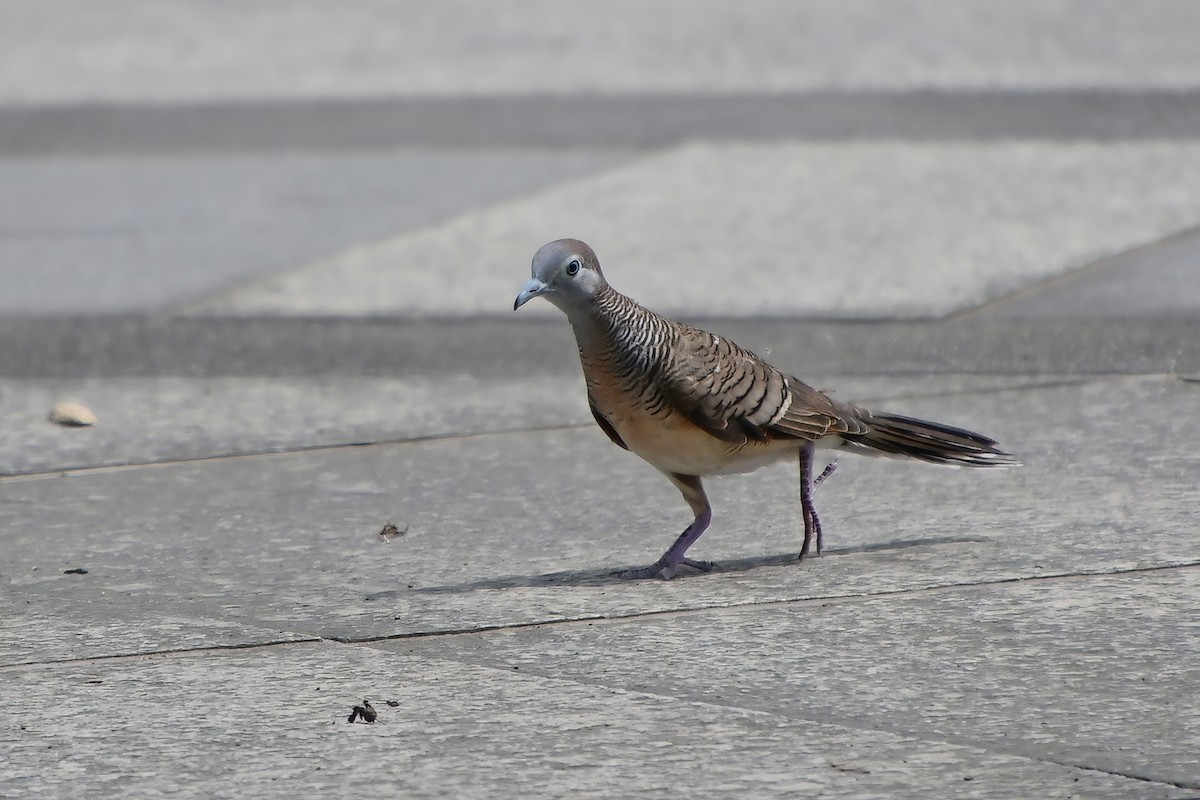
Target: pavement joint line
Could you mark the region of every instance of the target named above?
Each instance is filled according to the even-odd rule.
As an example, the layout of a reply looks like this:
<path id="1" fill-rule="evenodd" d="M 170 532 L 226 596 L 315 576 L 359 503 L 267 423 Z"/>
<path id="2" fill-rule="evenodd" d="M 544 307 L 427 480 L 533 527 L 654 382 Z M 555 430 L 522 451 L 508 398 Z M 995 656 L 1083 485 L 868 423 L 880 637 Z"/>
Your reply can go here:
<path id="1" fill-rule="evenodd" d="M 591 428 L 594 423 L 589 421 L 574 424 L 501 429 L 463 433 L 450 432 L 346 442 L 265 449 L 177 458 L 157 459 L 119 464 L 67 466 L 28 472 L 0 473 L 0 484 L 70 477 L 76 477 L 153 468 L 164 468 L 208 462 L 276 457 L 381 446 L 392 446 L 451 440 L 468 440 L 481 437 L 547 433 Z M 928 399 L 981 395 L 1082 385 L 1112 381 L 1142 380 L 1151 377 L 1179 377 L 1168 373 L 1106 373 L 1101 374 L 1072 376 L 1039 381 L 1033 376 L 1011 386 L 996 386 L 973 389 L 907 393 L 883 396 L 856 398 L 859 403 L 885 403 L 897 400 Z"/>
<path id="2" fill-rule="evenodd" d="M 422 631 L 370 637 L 325 637 L 330 640 L 350 645 L 365 645 L 403 640 L 424 639 L 446 636 L 466 636 L 539 627 L 601 622 L 610 623 L 623 623 L 654 617 L 704 613 L 712 611 L 749 609 L 798 605 L 826 604 L 830 602 L 861 602 L 893 597 L 912 597 L 961 589 L 981 589 L 1019 583 L 1062 581 L 1086 578 L 1148 574 L 1200 567 L 1200 559 L 1181 563 L 1108 570 L 1064 572 L 1041 575 L 1017 576 L 974 582 L 942 583 L 904 589 L 775 599 L 740 603 L 710 604 L 684 608 L 665 609 L 614 615 L 582 615 L 566 618 L 505 624 L 501 623 L 473 628 L 449 629 L 438 631 Z"/>
<path id="3" fill-rule="evenodd" d="M 1018 576 L 988 581 L 938 584 L 907 589 L 795 598 L 658 610 L 621 615 L 583 615 L 567 618 L 515 623 L 501 623 L 481 627 L 405 633 L 371 637 L 352 637 L 324 636 L 300 630 L 288 631 L 302 638 L 186 648 L 168 648 L 131 653 L 19 662 L 0 665 L 0 672 L 41 666 L 91 663 L 143 659 L 149 657 L 221 654 L 241 650 L 254 650 L 325 643 L 351 647 L 360 647 L 399 641 L 480 635 L 504 631 L 513 631 L 550 626 L 573 625 L 581 623 L 626 623 L 648 618 L 699 614 L 717 611 L 865 601 L 893 597 L 911 597 L 959 589 L 983 589 L 1011 584 L 1125 576 L 1184 570 L 1200 567 L 1200 559 L 1189 562 L 1093 572 L 1081 571 L 1032 576 Z M 247 625 L 265 625 L 257 620 L 249 618 L 237 621 Z M 35 589 L 33 593 L 46 597 L 56 597 Z"/>
<path id="4" fill-rule="evenodd" d="M 880 725 L 862 717 L 839 715 L 835 717 L 810 715 L 789 716 L 770 710 L 744 707 L 730 702 L 720 702 L 710 699 L 690 699 L 683 701 L 692 705 L 707 706 L 753 715 L 784 718 L 790 722 L 806 721 L 816 724 L 851 730 L 883 733 L 901 737 L 976 749 L 986 752 L 1020 758 L 1031 761 L 1104 774 L 1142 782 L 1187 789 L 1200 789 L 1200 780 L 1182 782 L 1146 774 L 1079 763 L 1066 758 L 1057 758 L 1018 747 L 1011 748 L 999 747 L 993 742 L 966 736 L 948 735 L 936 732 L 913 731 L 894 726 Z M 635 689 L 601 680 L 594 682 L 585 682 L 565 676 L 544 673 L 535 669 L 522 670 L 521 675 L 568 681 L 587 688 L 603 688 L 678 700 L 677 694 L 651 687 L 640 687 Z M 440 657 L 511 675 L 511 670 L 504 667 L 444 656 Z"/>
<path id="5" fill-rule="evenodd" d="M 84 665 L 95 663 L 143 659 L 151 657 L 223 653 L 238 651 L 272 648 L 294 645 L 304 645 L 332 641 L 324 638 L 301 633 L 304 638 L 296 639 L 285 639 L 190 648 L 168 648 L 130 653 L 83 657 L 52 659 L 9 663 L 0 665 L 0 673 L 8 671 L 26 670 L 32 667 L 69 665 L 73 664 Z"/>
<path id="6" fill-rule="evenodd" d="M 464 210 L 416 229 L 358 244 L 333 254 L 264 276 L 259 277 L 233 287 L 226 287 L 207 296 L 177 305 L 151 317 L 151 322 L 164 322 L 176 318 L 188 318 L 203 313 L 205 308 L 246 291 L 296 276 L 316 272 L 356 256 L 365 255 L 410 239 L 423 238 L 450 227 L 463 218 L 478 216 L 554 195 L 564 189 L 577 185 L 583 186 L 604 175 L 623 172 L 654 161 L 676 148 L 664 147 L 633 154 L 628 160 L 601 168 L 584 175 L 577 175 L 524 191 L 514 193 L 499 201 Z"/>
<path id="7" fill-rule="evenodd" d="M 786 718 L 790 723 L 802 720 L 817 724 L 853 730 L 877 732 L 964 747 L 968 747 L 1043 763 L 1095 772 L 1138 781 L 1188 789 L 1200 789 L 1200 781 L 1176 781 L 1144 773 L 1101 767 L 1046 755 L 1037 751 L 1014 748 L 997 747 L 995 742 L 968 737 L 910 730 L 895 726 L 881 725 L 869 719 L 857 716 L 783 715 L 771 710 L 744 706 L 709 698 L 691 698 L 683 701 L 692 705 L 707 706 L 723 709 L 732 709 L 742 713 Z M 679 699 L 678 695 L 665 689 L 642 686 L 632 687 L 603 680 L 587 681 L 565 675 L 550 674 L 534 667 L 520 671 L 521 675 L 553 680 L 567 681 L 589 689 L 604 688 L 639 694 Z M 442 654 L 436 657 L 508 675 L 513 674 L 510 667 L 482 660 Z M 513 626 L 517 628 L 537 627 L 537 623 Z M 1165 567 L 1146 570 L 1131 570 L 1127 572 L 1151 571 Z M 368 642 L 346 642 L 350 644 L 371 644 Z M 985 586 L 990 584 L 968 584 L 968 586 Z M 1107 574 L 1128 574 L 1123 572 Z"/>
<path id="8" fill-rule="evenodd" d="M 1200 225 L 1194 225 L 1157 238 L 1142 242 L 1079 265 L 1065 272 L 1030 283 L 1001 296 L 990 299 L 970 307 L 953 311 L 939 318 L 940 321 L 955 322 L 970 318 L 974 314 L 1033 296 L 1051 288 L 1085 277 L 1090 272 L 1099 270 L 1123 260 L 1143 256 L 1156 250 L 1178 244 L 1192 238 L 1200 239 Z"/>
<path id="9" fill-rule="evenodd" d="M 366 253 L 406 236 L 432 229 L 439 229 L 461 217 L 488 212 L 498 206 L 536 197 L 538 192 L 568 184 L 573 180 L 591 179 L 605 171 L 624 167 L 629 162 L 621 162 L 587 174 L 509 195 L 500 201 L 460 208 L 424 223 L 417 230 L 403 232 L 351 246 L 313 260 L 307 260 L 265 275 L 260 275 L 225 285 L 218 289 L 148 314 L 146 321 L 151 324 L 165 324 L 180 319 L 188 319 L 196 315 L 211 316 L 203 313 L 205 308 L 241 293 L 259 288 L 291 276 L 334 265 L 342 260 Z"/>
<path id="10" fill-rule="evenodd" d="M 721 702 L 710 699 L 690 699 L 683 701 L 693 705 L 735 710 L 740 713 L 758 716 L 781 717 L 791 722 L 804 721 L 837 728 L 881 733 L 962 747 L 968 747 L 992 753 L 1020 758 L 1035 762 L 1100 773 L 1142 782 L 1187 789 L 1200 789 L 1200 781 L 1181 782 L 1146 774 L 1079 763 L 1065 758 L 1056 758 L 1018 747 L 1012 748 L 998 747 L 992 742 L 971 737 L 908 730 L 899 727 L 874 724 L 871 720 L 860 717 L 839 715 L 834 717 L 808 715 L 792 716 L 765 709 L 750 708 L 729 702 Z M 566 676 L 549 674 L 534 669 L 522 670 L 521 675 L 566 681 L 588 688 L 603 688 L 678 700 L 678 695 L 667 691 L 643 686 L 635 689 L 601 680 L 586 682 Z M 438 656 L 444 659 L 456 661 L 506 674 L 512 674 L 512 669 L 465 659 L 456 659 L 452 656 Z"/>
<path id="11" fill-rule="evenodd" d="M 802 720 L 838 728 L 876 732 L 976 749 L 1070 768 L 1096 772 L 1138 781 L 1189 789 L 1200 789 L 1200 782 L 1178 782 L 1143 774 L 1099 767 L 1013 749 L 997 748 L 990 742 L 967 737 L 936 735 L 875 724 L 862 718 L 840 715 L 836 719 L 817 716 L 785 717 L 792 722 Z M 149 651 L 142 653 L 74 659 L 61 659 L 0 665 L 0 673 L 28 670 L 32 667 L 73 665 L 84 666 L 91 664 L 179 656 L 208 655 L 227 655 L 235 651 L 302 647 L 330 643 L 360 646 L 364 642 L 345 642 L 338 639 L 313 637 L 305 639 L 227 645 L 202 648 L 180 648 Z M 642 687 L 633 689 L 603 681 L 586 682 L 567 676 L 547 674 L 534 669 L 522 672 L 520 677 L 562 681 L 591 689 L 602 688 L 615 689 L 634 694 L 678 698 L 664 690 Z M 729 709 L 753 716 L 780 717 L 778 712 L 741 706 L 709 699 L 693 699 L 684 701 L 692 705 Z M 441 660 L 463 663 L 507 675 L 513 675 L 511 670 L 501 666 L 442 655 Z M 530 627 L 534 624 L 517 627 Z"/>
<path id="12" fill-rule="evenodd" d="M 379 446 L 391 446 L 451 440 L 468 440 L 485 436 L 551 432 L 561 430 L 570 430 L 589 427 L 592 423 L 580 423 L 575 425 L 506 429 L 493 431 L 464 433 L 444 433 L 376 440 L 313 445 L 286 448 L 258 450 L 121 464 L 67 467 L 35 472 L 0 475 L 0 484 L 68 477 L 82 477 L 90 475 L 154 468 L 161 468 L 207 462 L 282 457 L 318 452 L 355 449 Z"/>

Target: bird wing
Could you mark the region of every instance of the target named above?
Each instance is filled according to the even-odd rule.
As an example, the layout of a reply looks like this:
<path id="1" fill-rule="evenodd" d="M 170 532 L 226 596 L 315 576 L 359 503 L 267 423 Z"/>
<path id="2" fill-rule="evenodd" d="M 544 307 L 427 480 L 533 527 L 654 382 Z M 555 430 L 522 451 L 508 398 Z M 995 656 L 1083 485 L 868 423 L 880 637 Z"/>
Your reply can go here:
<path id="1" fill-rule="evenodd" d="M 588 392 L 588 401 L 591 412 L 597 424 L 613 443 L 624 449 L 629 450 L 629 448 L 620 436 L 616 429 L 600 411 L 592 395 L 590 389 Z"/>
<path id="2" fill-rule="evenodd" d="M 754 354 L 729 340 L 701 330 L 680 325 L 662 375 L 662 393 L 671 404 L 694 424 L 717 438 L 736 444 L 782 438 L 813 440 L 832 434 L 864 432 L 866 428 L 849 407 L 843 408 L 821 392 L 776 369 Z"/>

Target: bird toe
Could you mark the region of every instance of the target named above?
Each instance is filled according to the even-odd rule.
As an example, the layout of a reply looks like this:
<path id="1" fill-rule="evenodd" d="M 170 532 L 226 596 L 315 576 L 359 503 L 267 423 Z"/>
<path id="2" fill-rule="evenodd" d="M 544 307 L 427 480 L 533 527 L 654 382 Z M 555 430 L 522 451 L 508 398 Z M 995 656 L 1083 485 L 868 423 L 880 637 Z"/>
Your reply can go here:
<path id="1" fill-rule="evenodd" d="M 675 575 L 679 566 L 656 563 L 646 567 L 623 570 L 613 573 L 617 577 L 628 580 L 641 580 L 652 579 L 671 580 Z"/>
<path id="2" fill-rule="evenodd" d="M 685 558 L 677 563 L 660 561 L 646 567 L 624 570 L 612 574 L 623 579 L 634 580 L 655 579 L 670 580 L 678 575 L 681 567 L 689 567 L 700 572 L 710 572 L 714 566 L 712 562 L 702 561 Z"/>

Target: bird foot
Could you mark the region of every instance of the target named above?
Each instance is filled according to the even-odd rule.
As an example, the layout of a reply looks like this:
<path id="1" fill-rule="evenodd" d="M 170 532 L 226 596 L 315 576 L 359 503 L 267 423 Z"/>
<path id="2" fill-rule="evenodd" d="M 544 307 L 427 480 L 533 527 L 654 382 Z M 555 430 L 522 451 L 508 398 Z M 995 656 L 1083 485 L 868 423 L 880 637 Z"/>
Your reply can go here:
<path id="1" fill-rule="evenodd" d="M 815 541 L 815 555 L 820 556 L 823 549 L 823 533 L 819 518 L 812 503 L 811 494 L 819 485 L 836 471 L 838 462 L 835 457 L 811 483 L 811 487 L 806 489 L 802 488 L 801 497 L 802 511 L 805 523 L 805 533 L 798 559 L 802 560 L 814 554 L 810 554 L 810 547 Z M 807 481 L 807 466 L 802 466 L 802 481 Z"/>
<path id="2" fill-rule="evenodd" d="M 655 578 L 663 580 L 670 580 L 678 574 L 680 567 L 687 566 L 702 572 L 710 572 L 714 566 L 712 562 L 701 561 L 688 558 L 683 558 L 680 562 L 673 564 L 664 560 L 660 560 L 647 567 L 620 571 L 614 574 L 618 577 L 629 580 L 641 580 Z"/>

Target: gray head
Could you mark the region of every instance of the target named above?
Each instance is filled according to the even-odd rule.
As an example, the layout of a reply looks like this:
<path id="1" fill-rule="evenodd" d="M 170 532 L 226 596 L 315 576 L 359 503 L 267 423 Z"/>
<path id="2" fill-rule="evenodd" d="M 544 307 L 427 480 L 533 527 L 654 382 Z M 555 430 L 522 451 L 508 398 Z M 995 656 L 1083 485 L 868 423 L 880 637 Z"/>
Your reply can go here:
<path id="1" fill-rule="evenodd" d="M 533 257 L 531 269 L 532 276 L 514 301 L 514 311 L 533 297 L 543 296 L 564 311 L 587 305 L 606 283 L 598 259 L 592 249 L 584 242 L 574 239 L 561 239 L 543 245 Z"/>

